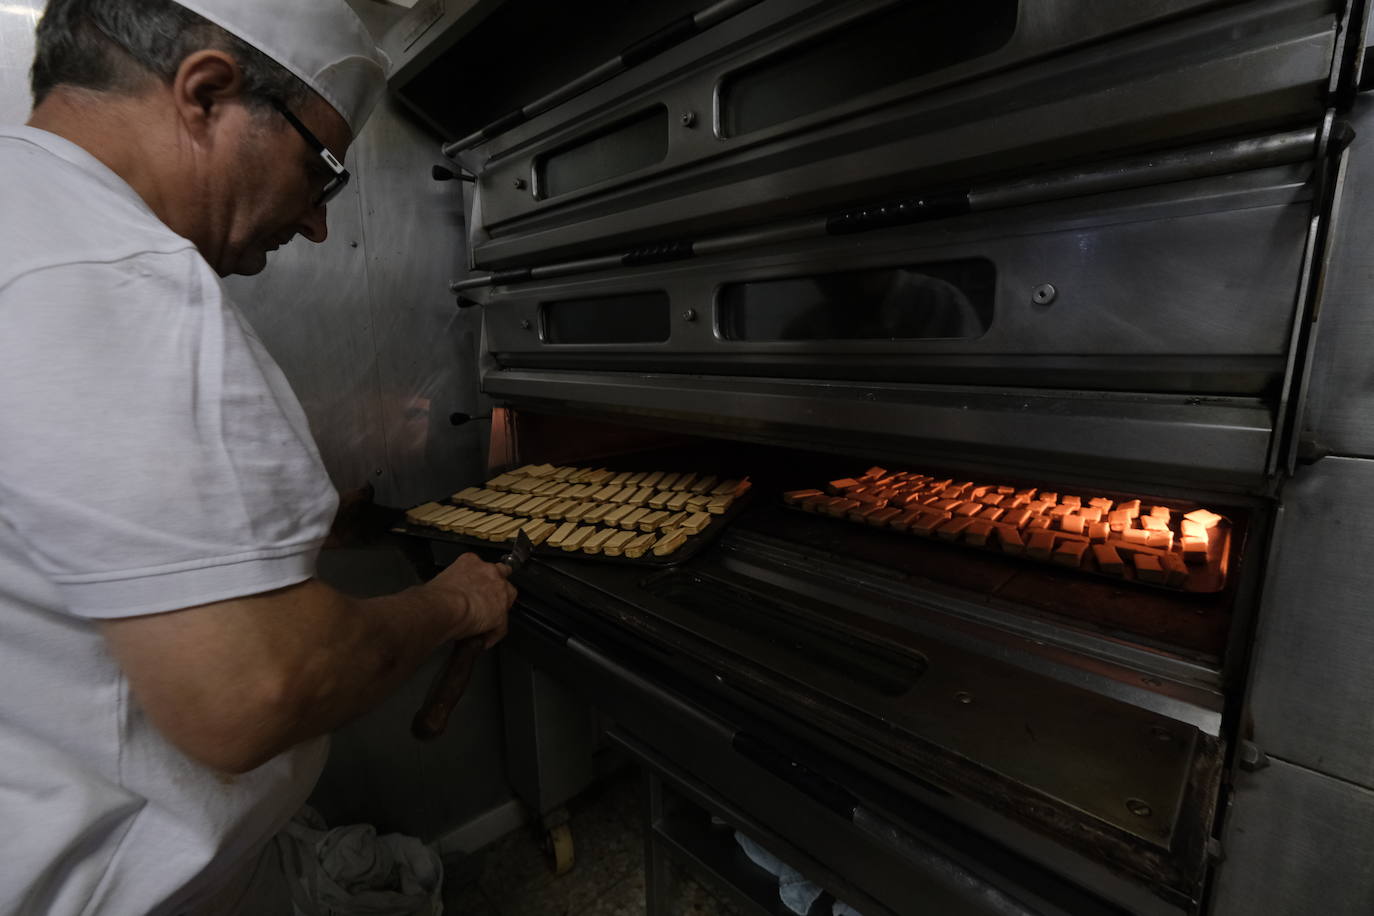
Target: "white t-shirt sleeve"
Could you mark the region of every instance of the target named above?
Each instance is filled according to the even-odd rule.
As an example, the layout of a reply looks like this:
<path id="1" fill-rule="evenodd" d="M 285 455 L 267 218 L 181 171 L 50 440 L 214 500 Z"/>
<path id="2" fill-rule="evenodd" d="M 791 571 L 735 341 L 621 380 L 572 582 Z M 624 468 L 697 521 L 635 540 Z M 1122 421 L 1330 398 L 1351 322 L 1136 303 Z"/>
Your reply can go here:
<path id="1" fill-rule="evenodd" d="M 22 537 L 36 566 L 55 582 L 69 611 L 82 617 L 109 618 L 173 610 L 285 587 L 308 579 L 338 503 L 300 407 L 280 371 L 245 325 L 206 263 L 191 249 L 102 263 L 69 264 L 21 276 L 0 292 L 0 515 Z"/>

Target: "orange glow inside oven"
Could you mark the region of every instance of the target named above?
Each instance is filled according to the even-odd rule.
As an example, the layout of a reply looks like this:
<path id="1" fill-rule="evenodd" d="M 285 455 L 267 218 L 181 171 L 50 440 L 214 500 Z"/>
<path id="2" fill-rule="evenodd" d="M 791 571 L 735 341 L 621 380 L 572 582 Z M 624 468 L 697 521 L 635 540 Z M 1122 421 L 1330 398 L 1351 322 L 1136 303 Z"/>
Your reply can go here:
<path id="1" fill-rule="evenodd" d="M 794 508 L 858 524 L 994 552 L 1161 588 L 1203 593 L 1220 591 L 1225 585 L 1231 525 L 1227 518 L 1202 506 L 1149 498 L 1089 493 L 1065 493 L 1045 488 L 972 481 L 915 472 L 873 467 L 853 477 L 831 480 L 819 488 L 786 492 L 783 500 Z"/>

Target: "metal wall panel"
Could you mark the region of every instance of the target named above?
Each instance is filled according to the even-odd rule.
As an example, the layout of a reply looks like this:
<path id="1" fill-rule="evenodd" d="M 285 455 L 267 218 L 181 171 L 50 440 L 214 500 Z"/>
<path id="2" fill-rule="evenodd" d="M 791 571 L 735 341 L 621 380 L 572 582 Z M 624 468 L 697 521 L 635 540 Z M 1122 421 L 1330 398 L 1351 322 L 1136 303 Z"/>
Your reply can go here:
<path id="1" fill-rule="evenodd" d="M 1210 916 L 1365 916 L 1374 911 L 1374 834 L 1368 827 L 1374 820 L 1374 792 L 1278 761 L 1257 773 L 1240 773 L 1223 842 L 1225 858 L 1218 872 Z"/>
<path id="2" fill-rule="evenodd" d="M 383 465 L 389 469 L 378 497 L 389 504 L 411 505 L 451 492 L 481 476 L 485 466 L 488 423 L 481 421 L 454 428 L 450 421 L 451 414 L 485 415 L 491 412 L 478 389 L 477 361 L 481 336 L 481 309 L 457 310 L 447 284 L 465 273 L 462 183 L 433 181 L 430 167 L 443 162 L 436 141 L 389 103 L 380 107 L 357 144 L 352 161 L 359 171 L 372 332 L 386 453 Z"/>
<path id="3" fill-rule="evenodd" d="M 1261 612 L 1250 699 L 1256 744 L 1271 756 L 1365 786 L 1374 787 L 1374 665 L 1374 616 L 1369 612 L 1374 586 L 1374 565 L 1369 562 L 1369 544 L 1374 541 L 1374 513 L 1369 512 L 1374 486 L 1374 461 L 1330 457 L 1300 471 L 1283 492 L 1284 511 L 1273 569 Z"/>
<path id="4" fill-rule="evenodd" d="M 446 285 L 461 270 L 463 245 L 460 194 L 453 184 L 438 184 L 427 175 L 438 145 L 386 103 L 380 107 L 349 155 L 357 179 L 330 208 L 330 236 L 320 247 L 300 239 L 276 254 L 267 271 L 254 278 L 230 278 L 226 285 L 286 373 L 306 409 L 316 439 L 336 485 L 343 490 L 374 482 L 381 503 L 407 506 L 449 492 L 483 474 L 486 424 L 455 428 L 448 421 L 453 413 L 483 414 L 475 376 L 481 314 L 458 313 Z"/>
<path id="5" fill-rule="evenodd" d="M 1369 215 L 1374 209 L 1374 100 L 1367 95 L 1358 98 L 1350 117 L 1357 135 L 1349 152 L 1349 165 L 1342 192 L 1341 215 L 1334 230 L 1324 288 L 1305 425 L 1320 443 L 1339 454 L 1374 457 L 1374 360 L 1369 359 L 1374 346 L 1374 224 Z"/>
<path id="6" fill-rule="evenodd" d="M 362 176 L 329 207 L 329 239 L 317 247 L 301 237 L 269 257 L 268 269 L 254 277 L 230 277 L 224 282 L 238 306 L 282 368 L 304 408 L 334 484 L 344 491 L 385 477 L 385 452 L 366 277 L 366 260 L 357 186 Z"/>
<path id="7" fill-rule="evenodd" d="M 34 52 L 33 32 L 46 0 L 3 0 L 0 4 L 0 125 L 12 125 L 24 123 L 32 106 L 28 88 L 28 71 Z"/>

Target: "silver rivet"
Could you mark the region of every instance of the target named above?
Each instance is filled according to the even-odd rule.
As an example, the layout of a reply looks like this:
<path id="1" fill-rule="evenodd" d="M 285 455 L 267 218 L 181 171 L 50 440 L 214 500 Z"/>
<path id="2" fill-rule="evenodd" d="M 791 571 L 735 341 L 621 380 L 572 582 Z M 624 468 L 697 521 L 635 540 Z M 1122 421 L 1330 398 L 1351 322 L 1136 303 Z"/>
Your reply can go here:
<path id="1" fill-rule="evenodd" d="M 530 330 L 532 327 L 532 322 L 528 319 L 522 319 L 520 322 L 520 327 L 525 330 Z"/>
<path id="2" fill-rule="evenodd" d="M 694 309 L 689 308 L 682 313 L 682 319 L 687 322 L 693 322 L 697 319 L 697 314 Z"/>
<path id="3" fill-rule="evenodd" d="M 1057 289 L 1051 284 L 1042 284 L 1033 291 L 1032 300 L 1035 304 L 1042 305 L 1047 305 L 1052 303 L 1057 296 Z"/>
<path id="4" fill-rule="evenodd" d="M 683 126 L 689 128 L 693 127 L 696 121 L 696 114 L 691 111 L 686 111 L 680 117 L 680 121 Z"/>
<path id="5" fill-rule="evenodd" d="M 515 178 L 513 181 L 513 187 L 518 190 L 522 190 L 526 188 L 527 184 L 524 178 Z"/>
<path id="6" fill-rule="evenodd" d="M 954 697 L 958 703 L 966 705 L 972 704 L 974 700 L 973 695 L 966 691 L 959 691 L 955 693 Z"/>
<path id="7" fill-rule="evenodd" d="M 1152 812 L 1152 808 L 1145 802 L 1139 799 L 1134 798 L 1126 799 L 1126 808 L 1134 815 L 1142 818 L 1151 816 Z"/>

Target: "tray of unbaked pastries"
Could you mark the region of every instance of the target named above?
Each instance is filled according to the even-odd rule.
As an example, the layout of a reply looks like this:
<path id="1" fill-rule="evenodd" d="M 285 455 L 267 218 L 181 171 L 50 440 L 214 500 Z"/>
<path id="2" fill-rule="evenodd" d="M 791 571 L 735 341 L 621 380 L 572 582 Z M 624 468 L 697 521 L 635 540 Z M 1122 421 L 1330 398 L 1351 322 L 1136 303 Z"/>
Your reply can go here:
<path id="1" fill-rule="evenodd" d="M 782 496 L 789 507 L 918 538 L 932 538 L 983 551 L 992 551 L 1149 586 L 1198 593 L 1214 593 L 1224 588 L 1232 525 L 1227 518 L 1200 506 L 1129 498 L 1068 494 L 1046 489 L 983 483 L 908 471 L 896 472 L 874 466 L 856 477 L 831 480 L 823 488 L 789 491 Z"/>
<path id="2" fill-rule="evenodd" d="M 425 503 L 405 512 L 405 522 L 396 532 L 485 547 L 511 543 L 522 528 L 539 556 L 584 558 L 648 566 L 670 566 L 687 560 L 713 539 L 740 510 L 751 483 L 747 477 L 731 478 L 691 471 L 621 470 L 541 464 L 524 466 L 459 491 L 444 500 Z"/>

